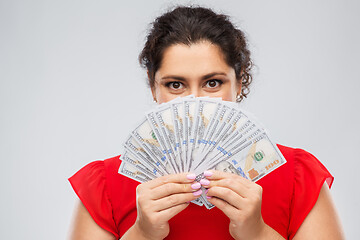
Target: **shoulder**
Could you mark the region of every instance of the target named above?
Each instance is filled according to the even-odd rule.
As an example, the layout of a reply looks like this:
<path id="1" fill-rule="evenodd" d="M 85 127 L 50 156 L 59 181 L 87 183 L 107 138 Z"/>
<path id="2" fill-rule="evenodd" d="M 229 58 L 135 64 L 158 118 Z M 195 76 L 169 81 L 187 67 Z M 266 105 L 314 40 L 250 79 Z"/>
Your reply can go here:
<path id="1" fill-rule="evenodd" d="M 287 161 L 287 162 L 294 163 L 299 161 L 311 159 L 312 160 L 316 159 L 312 154 L 305 150 L 304 149 L 291 147 L 278 144 L 277 145 L 277 146 Z"/>
<path id="2" fill-rule="evenodd" d="M 74 191 L 79 198 L 83 205 L 96 223 L 102 228 L 113 234 L 114 236 L 118 236 L 118 232 L 116 223 L 114 220 L 113 215 L 112 198 L 108 186 L 109 178 L 116 169 L 116 157 L 110 159 L 93 161 L 87 164 L 79 170 L 72 176 L 68 179 Z"/>
<path id="3" fill-rule="evenodd" d="M 82 185 L 86 183 L 86 182 L 99 184 L 99 181 L 106 185 L 107 179 L 108 177 L 113 178 L 116 174 L 117 170 L 120 164 L 120 160 L 118 155 L 115 157 L 110 158 L 103 160 L 99 160 L 93 161 L 88 163 L 80 169 L 72 176 L 69 179 L 70 183 L 74 186 L 75 185 Z"/>
<path id="4" fill-rule="evenodd" d="M 119 193 L 119 189 L 122 185 L 136 187 L 139 183 L 118 173 L 119 168 L 121 163 L 120 155 L 102 160 L 93 161 L 87 164 L 75 173 L 69 180 L 72 185 L 76 184 L 89 186 L 89 185 L 99 186 L 103 186 L 111 198 Z"/>
<path id="5" fill-rule="evenodd" d="M 136 213 L 136 192 L 136 188 L 139 183 L 118 173 L 118 170 L 121 163 L 119 156 L 115 156 L 104 160 L 93 161 L 87 164 L 75 173 L 69 180 L 75 192 L 87 210 L 98 225 L 104 229 L 112 233 L 116 236 L 120 236 L 121 230 L 120 225 L 129 213 Z M 123 224 L 127 226 L 132 224 L 132 222 L 128 221 Z M 132 215 L 131 221 L 134 220 Z"/>
<path id="6" fill-rule="evenodd" d="M 262 185 L 267 186 L 273 189 L 275 182 L 277 186 L 284 188 L 285 184 L 289 190 L 293 187 L 293 182 L 296 176 L 295 170 L 296 172 L 298 167 L 298 162 L 305 158 L 310 157 L 305 155 L 309 154 L 305 150 L 297 148 L 290 147 L 278 144 L 277 146 L 286 161 L 286 163 L 274 170 L 258 181 L 259 184 Z"/>
<path id="7" fill-rule="evenodd" d="M 278 145 L 277 146 L 287 162 L 258 181 L 257 183 L 263 187 L 263 200 L 262 211 L 265 222 L 284 236 L 293 236 L 315 203 L 323 184 L 326 180 L 330 187 L 333 180 L 332 176 L 318 159 L 314 155 L 302 149 Z"/>
<path id="8" fill-rule="evenodd" d="M 289 232 L 290 238 L 294 236 L 306 217 L 314 206 L 317 200 L 325 182 L 330 188 L 334 179 L 334 178 L 324 165 L 311 153 L 302 149 L 286 147 L 281 145 L 277 145 L 287 161 L 287 162 L 284 166 L 288 165 L 286 169 L 291 176 L 291 179 L 288 179 L 291 184 L 291 188 Z"/>
<path id="9" fill-rule="evenodd" d="M 104 164 L 104 168 L 107 173 L 112 174 L 113 174 L 117 173 L 120 165 L 121 164 L 120 155 L 116 156 L 103 160 Z"/>
<path id="10" fill-rule="evenodd" d="M 103 160 L 105 177 L 106 177 L 107 187 L 108 192 L 110 197 L 116 202 L 120 202 L 124 201 L 124 196 L 126 196 L 125 200 L 129 200 L 129 195 L 133 199 L 135 199 L 135 195 L 136 187 L 141 183 L 122 175 L 118 173 L 121 162 L 120 155 L 114 157 Z M 118 204 L 114 204 L 115 207 Z"/>
<path id="11" fill-rule="evenodd" d="M 322 162 L 311 153 L 305 150 L 300 148 L 296 148 L 288 147 L 281 145 L 277 145 L 280 150 L 287 161 L 288 167 L 290 167 L 291 171 L 294 175 L 294 180 L 298 181 L 307 182 L 311 182 L 311 180 L 323 182 L 324 179 L 330 188 L 334 179 L 330 172 L 328 170 L 322 163 Z"/>
<path id="12" fill-rule="evenodd" d="M 79 170 L 72 176 L 68 179 L 74 190 L 81 200 L 90 199 L 92 203 L 99 200 L 102 201 L 109 202 L 112 208 L 117 207 L 119 202 L 128 201 L 131 195 L 134 200 L 136 188 L 139 183 L 118 173 L 119 168 L 121 163 L 120 156 L 116 156 L 102 160 L 93 161 L 87 164 Z M 84 205 L 86 205 L 83 200 Z"/>

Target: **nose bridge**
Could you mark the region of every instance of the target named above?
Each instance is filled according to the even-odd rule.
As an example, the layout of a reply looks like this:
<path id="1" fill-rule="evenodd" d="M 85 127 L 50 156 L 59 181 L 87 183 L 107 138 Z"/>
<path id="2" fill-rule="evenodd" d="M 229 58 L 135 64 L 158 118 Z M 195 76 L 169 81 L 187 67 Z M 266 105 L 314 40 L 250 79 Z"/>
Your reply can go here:
<path id="1" fill-rule="evenodd" d="M 196 97 L 200 97 L 201 95 L 201 89 L 197 84 L 193 84 L 191 85 L 190 86 L 190 93 L 188 94 L 193 95 Z"/>

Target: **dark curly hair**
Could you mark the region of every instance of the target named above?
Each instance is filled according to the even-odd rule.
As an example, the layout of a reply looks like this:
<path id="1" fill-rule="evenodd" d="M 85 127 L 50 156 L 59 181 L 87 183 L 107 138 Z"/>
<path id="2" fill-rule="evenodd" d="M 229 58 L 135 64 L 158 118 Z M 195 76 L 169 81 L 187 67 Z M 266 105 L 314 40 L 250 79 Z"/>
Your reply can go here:
<path id="1" fill-rule="evenodd" d="M 189 7 L 179 6 L 174 9 L 166 13 L 155 19 L 148 35 L 147 40 L 143 49 L 139 56 L 140 65 L 148 70 L 149 77 L 148 82 L 151 88 L 155 85 L 155 75 L 161 64 L 163 54 L 167 47 L 176 44 L 182 44 L 189 45 L 206 40 L 220 47 L 225 57 L 225 60 L 229 66 L 233 67 L 235 71 L 237 81 L 242 84 L 242 90 L 240 100 L 247 96 L 249 92 L 249 86 L 252 81 L 251 69 L 253 64 L 250 55 L 247 42 L 243 32 L 235 27 L 230 21 L 228 15 L 218 14 L 210 9 L 201 7 Z"/>

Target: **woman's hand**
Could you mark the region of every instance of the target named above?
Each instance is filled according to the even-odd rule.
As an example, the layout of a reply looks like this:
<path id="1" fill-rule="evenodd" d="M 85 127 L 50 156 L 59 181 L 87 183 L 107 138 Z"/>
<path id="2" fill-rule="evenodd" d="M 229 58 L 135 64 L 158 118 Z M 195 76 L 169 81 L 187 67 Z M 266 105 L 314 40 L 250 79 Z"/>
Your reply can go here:
<path id="1" fill-rule="evenodd" d="M 265 231 L 266 233 L 268 227 L 264 222 L 261 214 L 262 192 L 262 187 L 255 183 L 249 180 L 235 174 L 212 170 L 204 172 L 205 178 L 199 182 L 208 190 L 207 194 L 209 202 L 216 206 L 228 216 L 230 220 L 229 230 L 232 237 L 236 239 L 262 239 Z"/>
<path id="2" fill-rule="evenodd" d="M 200 183 L 194 182 L 196 176 L 193 174 L 180 173 L 182 174 L 176 174 L 164 176 L 139 185 L 136 190 L 137 200 L 137 220 L 133 227 L 132 231 L 135 231 L 138 238 L 136 239 L 140 239 L 139 235 L 147 239 L 164 239 L 169 233 L 169 226 L 168 221 L 177 214 L 186 208 L 189 204 L 189 202 L 201 196 Z"/>

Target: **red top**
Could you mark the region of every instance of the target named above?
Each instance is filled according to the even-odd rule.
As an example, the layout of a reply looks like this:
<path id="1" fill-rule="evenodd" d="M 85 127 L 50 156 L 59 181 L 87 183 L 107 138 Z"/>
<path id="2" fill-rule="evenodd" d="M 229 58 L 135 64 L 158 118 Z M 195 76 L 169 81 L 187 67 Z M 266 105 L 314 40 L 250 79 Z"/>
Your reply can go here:
<path id="1" fill-rule="evenodd" d="M 262 216 L 265 222 L 285 238 L 292 239 L 303 221 L 316 202 L 321 188 L 325 180 L 330 188 L 334 178 L 322 164 L 311 154 L 303 150 L 277 145 L 288 162 L 256 182 L 263 187 L 262 210 Z M 104 229 L 110 232 L 119 238 L 134 224 L 137 215 L 136 206 L 136 187 L 139 183 L 118 173 L 121 161 L 118 156 L 101 161 L 95 161 L 88 164 L 81 169 L 69 179 L 74 190 L 97 224 Z M 208 210 L 204 207 L 200 207 L 191 203 L 188 207 L 170 220 L 170 233 L 166 239 L 192 239 L 195 234 L 203 239 L 233 239 L 229 233 L 229 219 L 219 209 L 215 208 Z M 199 226 L 197 229 L 192 226 Z"/>

